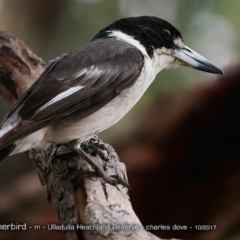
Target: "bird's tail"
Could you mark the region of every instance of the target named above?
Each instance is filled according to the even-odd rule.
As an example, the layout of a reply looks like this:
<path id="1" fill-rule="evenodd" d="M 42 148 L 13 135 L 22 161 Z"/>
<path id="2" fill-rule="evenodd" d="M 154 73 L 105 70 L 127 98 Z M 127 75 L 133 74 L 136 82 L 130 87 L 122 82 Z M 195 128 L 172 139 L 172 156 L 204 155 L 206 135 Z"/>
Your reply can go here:
<path id="1" fill-rule="evenodd" d="M 10 137 L 14 134 L 14 128 L 16 124 L 16 119 L 10 117 L 8 122 L 7 115 L 3 121 L 0 127 L 0 165 L 6 157 L 12 153 L 19 143 L 19 141 L 14 141 L 16 142 L 11 141 Z"/>
<path id="2" fill-rule="evenodd" d="M 9 145 L 8 146 L 1 149 L 0 150 L 0 163 L 15 149 L 17 145 L 16 143 L 11 143 L 13 144 Z"/>

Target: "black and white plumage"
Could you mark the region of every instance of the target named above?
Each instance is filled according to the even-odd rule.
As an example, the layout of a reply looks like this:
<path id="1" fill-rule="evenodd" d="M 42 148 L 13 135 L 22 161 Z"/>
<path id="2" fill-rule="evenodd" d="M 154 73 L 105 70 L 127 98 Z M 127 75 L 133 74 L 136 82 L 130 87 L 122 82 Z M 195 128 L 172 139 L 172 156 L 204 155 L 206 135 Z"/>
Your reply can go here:
<path id="1" fill-rule="evenodd" d="M 209 72 L 223 74 L 222 70 L 186 46 L 179 31 L 169 23 L 156 17 L 143 16 L 120 19 L 102 30 L 87 44 L 53 61 L 34 84 L 23 94 L 5 117 L 0 130 L 0 161 L 8 155 L 26 151 L 32 148 L 41 147 L 49 142 L 64 143 L 79 137 L 82 141 L 86 140 L 94 134 L 102 131 L 110 127 L 120 120 L 138 101 L 161 70 L 174 66 L 183 65 Z"/>

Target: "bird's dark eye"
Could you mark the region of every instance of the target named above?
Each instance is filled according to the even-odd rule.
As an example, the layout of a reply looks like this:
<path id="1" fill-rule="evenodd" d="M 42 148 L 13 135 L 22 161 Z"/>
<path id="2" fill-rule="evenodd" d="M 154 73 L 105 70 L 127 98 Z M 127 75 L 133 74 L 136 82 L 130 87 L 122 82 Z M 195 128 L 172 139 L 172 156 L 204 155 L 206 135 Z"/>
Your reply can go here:
<path id="1" fill-rule="evenodd" d="M 170 31 L 166 29 L 163 29 L 162 33 L 165 39 L 167 40 L 171 40 L 172 36 Z"/>

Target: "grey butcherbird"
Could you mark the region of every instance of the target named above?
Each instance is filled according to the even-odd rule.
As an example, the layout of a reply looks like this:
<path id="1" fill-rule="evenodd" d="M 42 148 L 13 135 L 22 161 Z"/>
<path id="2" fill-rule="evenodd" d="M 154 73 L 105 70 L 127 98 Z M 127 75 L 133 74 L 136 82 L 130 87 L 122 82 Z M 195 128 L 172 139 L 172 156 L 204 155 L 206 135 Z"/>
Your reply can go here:
<path id="1" fill-rule="evenodd" d="M 40 148 L 49 142 L 64 143 L 74 139 L 80 139 L 80 143 L 90 138 L 95 134 L 109 128 L 121 119 L 137 102 L 162 69 L 181 65 L 212 73 L 223 74 L 221 69 L 186 46 L 179 31 L 169 23 L 156 17 L 142 16 L 120 19 L 102 30 L 87 44 L 51 62 L 39 78 L 18 100 L 8 113 L 3 122 L 0 131 L 0 160 L 5 159 L 8 155 L 26 151 L 32 148 Z M 105 174 L 101 168 L 93 162 L 89 156 L 82 150 L 79 143 L 75 150 L 108 182 L 114 184 L 121 181 Z"/>

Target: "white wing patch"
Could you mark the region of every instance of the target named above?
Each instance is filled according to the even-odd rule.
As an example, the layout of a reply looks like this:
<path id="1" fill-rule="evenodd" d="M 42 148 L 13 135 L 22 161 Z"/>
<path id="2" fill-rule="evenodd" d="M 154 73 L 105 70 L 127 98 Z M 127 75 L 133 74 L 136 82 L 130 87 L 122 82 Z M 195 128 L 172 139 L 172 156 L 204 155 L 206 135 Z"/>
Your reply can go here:
<path id="1" fill-rule="evenodd" d="M 17 124 L 19 120 L 18 115 L 18 110 L 16 110 L 16 114 L 14 114 L 7 119 L 5 123 L 4 123 L 0 129 L 0 138 L 6 134 L 8 132 L 14 128 Z"/>
<path id="2" fill-rule="evenodd" d="M 17 124 L 8 124 L 7 126 L 3 126 L 1 130 L 0 131 L 0 138 L 4 135 L 9 131 L 14 128 L 14 126 Z"/>
<path id="3" fill-rule="evenodd" d="M 87 73 L 87 69 L 85 68 L 75 74 L 74 77 L 75 78 L 77 78 Z M 94 65 L 92 65 L 91 69 L 92 71 L 92 69 Z"/>
<path id="4" fill-rule="evenodd" d="M 59 94 L 48 102 L 41 107 L 37 110 L 35 111 L 34 116 L 38 113 L 40 112 L 52 104 L 67 97 L 85 87 L 83 86 L 79 86 L 75 87 L 72 87 L 65 91 Z"/>

